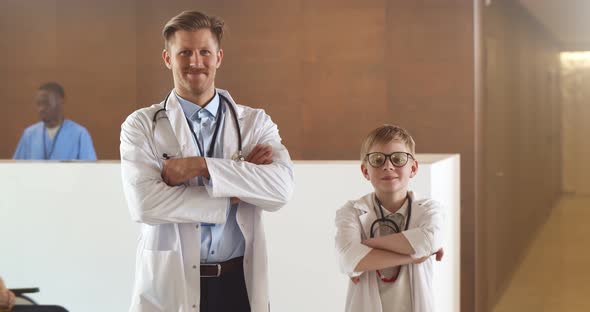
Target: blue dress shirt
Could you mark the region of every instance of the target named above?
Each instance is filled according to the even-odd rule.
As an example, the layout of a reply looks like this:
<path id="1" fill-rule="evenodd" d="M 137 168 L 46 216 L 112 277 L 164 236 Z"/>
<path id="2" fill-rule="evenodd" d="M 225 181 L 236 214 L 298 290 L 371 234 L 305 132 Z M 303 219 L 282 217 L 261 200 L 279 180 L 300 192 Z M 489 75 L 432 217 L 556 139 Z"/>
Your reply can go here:
<path id="1" fill-rule="evenodd" d="M 243 256 L 245 249 L 245 240 L 236 220 L 236 215 L 238 204 L 231 205 L 228 198 L 228 204 L 230 207 L 224 224 L 202 224 L 201 229 L 201 263 L 215 263 L 222 262 L 237 257 Z M 220 103 L 220 96 L 216 93 L 212 100 L 207 104 L 203 108 L 195 104 L 180 97 L 174 92 L 179 102 L 188 121 L 193 127 L 194 133 L 198 140 L 195 144 L 200 144 L 202 152 L 206 153 L 209 149 L 213 134 L 214 134 L 217 121 L 221 123 L 218 135 L 217 135 L 212 157 L 219 158 L 223 158 L 223 125 L 225 118 L 225 114 L 227 107 L 223 106 L 220 112 L 222 116 L 216 117 Z M 206 183 L 214 183 L 214 181 L 207 181 L 200 177 L 199 183 L 202 187 Z"/>

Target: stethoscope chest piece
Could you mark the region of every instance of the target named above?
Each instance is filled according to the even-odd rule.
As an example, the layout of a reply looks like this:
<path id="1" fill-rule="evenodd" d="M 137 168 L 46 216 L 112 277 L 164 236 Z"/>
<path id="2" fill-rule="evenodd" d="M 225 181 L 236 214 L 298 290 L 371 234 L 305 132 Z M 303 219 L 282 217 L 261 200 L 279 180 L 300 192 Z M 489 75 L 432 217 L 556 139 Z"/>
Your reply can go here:
<path id="1" fill-rule="evenodd" d="M 241 161 L 245 161 L 245 157 L 244 157 L 242 152 L 240 149 L 239 151 L 235 153 L 232 157 L 232 160 L 240 162 Z"/>
<path id="2" fill-rule="evenodd" d="M 408 202 L 408 211 L 407 216 L 405 222 L 405 226 L 403 230 L 396 222 L 395 223 L 392 219 L 386 218 L 383 212 L 382 206 L 378 198 L 374 195 L 374 208 L 377 218 L 371 225 L 369 234 L 371 238 L 390 234 L 399 233 L 403 231 L 407 231 L 409 226 L 409 222 L 411 217 L 412 204 L 412 200 L 409 195 L 406 197 Z"/>

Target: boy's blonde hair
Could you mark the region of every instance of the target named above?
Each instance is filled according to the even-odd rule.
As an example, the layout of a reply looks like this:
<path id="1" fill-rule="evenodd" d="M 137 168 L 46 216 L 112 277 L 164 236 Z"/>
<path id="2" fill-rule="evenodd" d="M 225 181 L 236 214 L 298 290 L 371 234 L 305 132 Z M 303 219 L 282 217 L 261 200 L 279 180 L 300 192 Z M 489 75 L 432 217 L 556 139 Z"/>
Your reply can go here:
<path id="1" fill-rule="evenodd" d="M 404 143 L 413 157 L 415 154 L 415 141 L 407 130 L 401 127 L 394 125 L 386 124 L 371 131 L 367 136 L 363 142 L 361 146 L 360 156 L 363 163 L 364 163 L 366 159 L 366 155 L 373 145 L 377 144 L 385 144 L 389 143 L 394 140 L 398 140 Z"/>

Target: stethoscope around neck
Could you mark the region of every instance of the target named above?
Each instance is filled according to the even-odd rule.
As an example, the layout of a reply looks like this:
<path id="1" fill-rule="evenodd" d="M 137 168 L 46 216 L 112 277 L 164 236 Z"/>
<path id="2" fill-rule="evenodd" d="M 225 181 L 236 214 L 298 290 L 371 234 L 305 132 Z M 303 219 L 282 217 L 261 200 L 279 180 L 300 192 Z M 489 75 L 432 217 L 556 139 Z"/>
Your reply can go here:
<path id="1" fill-rule="evenodd" d="M 374 238 L 378 229 L 384 227 L 390 229 L 392 233 L 400 233 L 401 231 L 400 227 L 392 219 L 386 218 L 383 212 L 382 206 L 379 200 L 375 194 L 374 197 L 374 203 L 373 207 L 376 213 L 380 217 L 374 221 L 371 225 L 370 230 L 370 238 Z M 408 231 L 411 216 L 412 208 L 412 200 L 408 193 L 406 197 L 408 204 L 408 209 L 406 221 L 404 231 Z"/>
<path id="2" fill-rule="evenodd" d="M 237 131 L 238 145 L 238 152 L 235 160 L 241 161 L 245 160 L 242 149 L 242 141 L 241 130 L 235 109 L 230 103 L 230 101 L 223 95 L 218 92 L 217 94 L 220 96 L 220 104 L 217 113 L 217 120 L 215 130 L 208 150 L 206 154 L 203 152 L 205 152 L 199 143 L 191 123 L 188 119 L 186 119 L 197 146 L 200 152 L 200 155 L 204 157 L 212 157 L 217 136 L 220 130 L 221 126 L 220 118 L 222 106 L 225 102 L 225 104 L 230 110 L 234 120 Z M 154 128 L 156 123 L 159 118 L 157 118 L 158 114 L 162 112 L 166 113 L 167 107 L 167 102 L 169 98 L 173 91 L 170 91 L 165 98 L 163 108 L 157 110 L 154 114 L 153 118 L 153 122 Z M 165 159 L 169 159 L 170 156 L 165 153 L 161 156 Z"/>
<path id="3" fill-rule="evenodd" d="M 370 230 L 370 238 L 374 238 L 380 229 L 385 229 L 389 232 L 394 233 L 401 233 L 400 226 L 390 219 L 385 217 L 381 203 L 374 193 L 374 202 L 373 207 L 375 211 L 379 218 L 374 221 L 371 225 Z M 411 216 L 412 208 L 412 200 L 409 194 L 406 197 L 408 204 L 407 216 L 405 224 L 404 231 L 408 231 Z M 399 275 L 399 271 L 391 277 L 387 277 L 382 274 L 380 270 L 376 270 L 377 275 L 383 282 L 388 283 L 392 283 L 396 281 Z"/>

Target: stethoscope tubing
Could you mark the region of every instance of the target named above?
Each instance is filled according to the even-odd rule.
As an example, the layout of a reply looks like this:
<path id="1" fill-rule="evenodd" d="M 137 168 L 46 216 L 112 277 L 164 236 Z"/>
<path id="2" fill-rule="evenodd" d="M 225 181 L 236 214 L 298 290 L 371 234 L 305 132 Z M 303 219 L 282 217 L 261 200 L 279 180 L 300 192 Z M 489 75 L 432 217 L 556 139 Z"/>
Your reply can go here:
<path id="1" fill-rule="evenodd" d="M 219 93 L 218 93 L 221 99 L 227 103 L 225 104 L 229 107 L 237 129 L 238 143 L 238 160 L 243 161 L 244 157 L 242 153 L 243 149 L 242 148 L 242 141 L 241 128 L 237 117 L 237 113 L 235 109 L 227 97 Z M 153 120 L 154 126 L 156 122 L 158 114 L 161 112 L 166 112 L 167 108 L 167 102 L 169 98 L 173 91 L 170 91 L 164 100 L 164 104 L 163 108 L 159 109 L 154 113 Z M 194 136 L 194 133 L 191 126 L 191 130 Z M 204 156 L 202 152 L 200 153 Z M 200 145 L 199 148 L 200 151 Z M 198 141 L 197 144 L 198 146 Z"/>
<path id="2" fill-rule="evenodd" d="M 376 195 L 374 195 L 374 202 L 373 207 L 376 214 L 378 209 L 380 217 L 371 224 L 370 230 L 369 235 L 370 233 L 370 238 L 374 238 L 374 227 L 378 224 L 382 223 L 391 224 L 391 227 L 395 229 L 397 233 L 401 232 L 399 227 L 393 220 L 389 219 L 384 216 L 383 209 L 381 208 L 381 204 Z M 412 200 L 408 193 L 407 197 L 408 203 L 408 215 L 406 221 L 404 232 L 408 230 L 411 217 L 412 207 Z"/>

